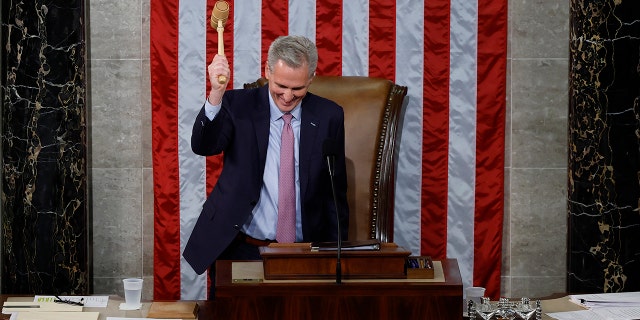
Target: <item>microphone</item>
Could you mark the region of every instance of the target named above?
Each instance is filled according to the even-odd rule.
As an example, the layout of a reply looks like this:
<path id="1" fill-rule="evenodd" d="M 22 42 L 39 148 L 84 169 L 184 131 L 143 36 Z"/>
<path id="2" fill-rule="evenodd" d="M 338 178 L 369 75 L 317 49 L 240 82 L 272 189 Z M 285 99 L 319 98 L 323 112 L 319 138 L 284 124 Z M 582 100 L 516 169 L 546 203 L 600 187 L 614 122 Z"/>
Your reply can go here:
<path id="1" fill-rule="evenodd" d="M 333 179 L 335 172 L 334 164 L 336 156 L 338 152 L 338 148 L 337 144 L 333 138 L 327 138 L 323 144 L 323 155 L 326 157 L 330 179 L 331 186 L 334 205 L 336 213 L 337 238 L 337 250 L 336 273 L 336 283 L 340 284 L 342 276 L 341 267 L 341 260 L 342 242 L 340 221 L 340 217 L 338 209 L 337 200 L 335 192 L 334 180 Z"/>
<path id="2" fill-rule="evenodd" d="M 222 0 L 216 2 L 212 11 L 210 21 L 211 26 L 217 30 L 218 36 L 218 55 L 224 55 L 224 48 L 223 37 L 224 25 L 228 19 L 230 6 L 226 1 Z M 222 84 L 226 83 L 227 79 L 223 74 L 218 77 L 218 83 Z"/>

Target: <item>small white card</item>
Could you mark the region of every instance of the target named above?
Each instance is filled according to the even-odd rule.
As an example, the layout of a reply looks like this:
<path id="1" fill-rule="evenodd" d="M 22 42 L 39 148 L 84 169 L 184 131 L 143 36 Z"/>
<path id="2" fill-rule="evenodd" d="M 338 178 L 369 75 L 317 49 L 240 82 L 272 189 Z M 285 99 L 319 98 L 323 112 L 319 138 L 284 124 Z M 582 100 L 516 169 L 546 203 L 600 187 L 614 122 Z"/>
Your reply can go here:
<path id="1" fill-rule="evenodd" d="M 109 300 L 109 296 L 60 296 L 58 297 L 64 300 L 68 300 L 78 302 L 83 302 L 85 307 L 102 307 L 106 308 Z M 34 302 L 52 302 L 57 299 L 55 296 L 43 295 L 36 295 L 34 298 Z"/>

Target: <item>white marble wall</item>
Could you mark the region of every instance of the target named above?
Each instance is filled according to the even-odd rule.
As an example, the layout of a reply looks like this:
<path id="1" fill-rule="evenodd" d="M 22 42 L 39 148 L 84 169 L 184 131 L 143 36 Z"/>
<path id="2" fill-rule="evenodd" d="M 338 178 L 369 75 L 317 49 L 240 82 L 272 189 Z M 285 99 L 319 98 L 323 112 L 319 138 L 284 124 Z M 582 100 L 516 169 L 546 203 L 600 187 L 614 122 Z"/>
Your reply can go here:
<path id="1" fill-rule="evenodd" d="M 566 212 L 568 83 L 569 2 L 550 0 L 509 0 L 508 84 L 507 145 L 505 165 L 506 179 L 506 193 L 505 228 L 503 250 L 502 295 L 513 297 L 527 296 L 538 297 L 565 291 L 566 275 L 566 236 L 567 216 Z"/>
<path id="2" fill-rule="evenodd" d="M 502 296 L 524 296 L 537 297 L 565 291 L 566 265 L 566 174 L 569 2 L 551 0 L 509 0 L 508 96 L 506 169 L 504 260 L 502 275 Z M 145 277 L 144 299 L 152 299 L 153 265 L 153 196 L 151 153 L 149 50 L 149 0 L 89 0 L 88 4 L 90 61 L 89 65 L 90 87 L 90 159 L 93 212 L 93 260 L 94 292 L 100 294 L 122 294 L 121 278 L 130 276 Z"/>
<path id="3" fill-rule="evenodd" d="M 123 294 L 121 279 L 125 277 L 144 277 L 143 299 L 152 299 L 153 285 L 153 200 L 151 145 L 151 103 L 149 65 L 149 0 L 122 1 L 104 0 L 89 0 L 88 5 L 89 29 L 89 68 L 90 90 L 89 104 L 90 120 L 90 166 L 93 212 L 93 262 L 94 292 L 98 294 Z"/>

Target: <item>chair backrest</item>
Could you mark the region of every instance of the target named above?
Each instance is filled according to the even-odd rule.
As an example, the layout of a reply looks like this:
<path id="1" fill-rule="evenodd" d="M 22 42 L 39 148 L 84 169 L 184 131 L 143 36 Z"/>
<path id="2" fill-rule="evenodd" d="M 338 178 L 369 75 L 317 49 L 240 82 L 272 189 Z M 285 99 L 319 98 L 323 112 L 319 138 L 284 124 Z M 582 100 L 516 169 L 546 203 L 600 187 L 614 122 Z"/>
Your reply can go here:
<path id="1" fill-rule="evenodd" d="M 393 242 L 393 226 L 395 171 L 398 131 L 404 98 L 407 93 L 407 87 L 397 85 L 386 79 L 352 76 L 316 76 L 308 90 L 315 94 L 330 99 L 342 106 L 345 114 L 345 149 L 347 166 L 348 192 L 347 196 L 350 210 L 349 240 L 377 239 L 383 242 Z M 266 84 L 268 80 L 261 78 L 255 82 L 245 84 L 244 88 L 256 88 Z"/>

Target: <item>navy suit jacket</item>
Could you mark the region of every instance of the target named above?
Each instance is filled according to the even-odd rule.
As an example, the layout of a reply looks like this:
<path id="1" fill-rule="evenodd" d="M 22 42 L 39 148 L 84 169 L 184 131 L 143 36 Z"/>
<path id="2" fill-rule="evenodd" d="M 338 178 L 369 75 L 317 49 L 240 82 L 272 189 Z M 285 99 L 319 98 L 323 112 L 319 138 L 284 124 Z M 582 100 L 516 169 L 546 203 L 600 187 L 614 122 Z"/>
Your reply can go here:
<path id="1" fill-rule="evenodd" d="M 263 181 L 269 134 L 270 109 L 268 95 L 268 84 L 258 89 L 231 90 L 224 93 L 221 110 L 211 122 L 205 115 L 204 107 L 200 110 L 193 127 L 191 142 L 192 149 L 196 154 L 206 156 L 223 153 L 223 169 L 213 190 L 206 200 L 183 253 L 184 257 L 198 275 L 207 270 L 234 239 L 242 226 L 248 219 L 258 201 Z M 346 197 L 347 182 L 344 152 L 344 113 L 340 106 L 327 99 L 308 93 L 302 101 L 299 152 L 299 170 L 303 242 L 337 241 L 336 215 L 326 157 L 323 153 L 323 144 L 326 139 L 334 139 L 340 154 L 335 157 L 334 184 L 340 214 L 341 234 L 343 239 L 347 238 L 349 212 Z"/>

